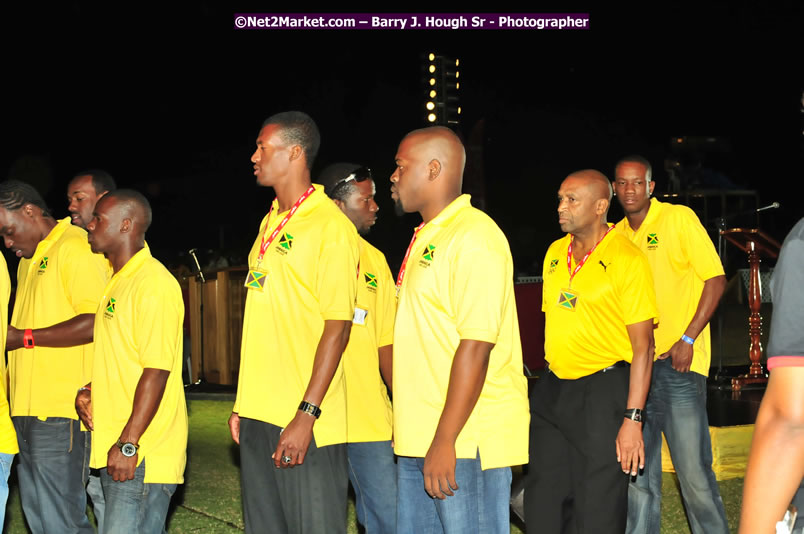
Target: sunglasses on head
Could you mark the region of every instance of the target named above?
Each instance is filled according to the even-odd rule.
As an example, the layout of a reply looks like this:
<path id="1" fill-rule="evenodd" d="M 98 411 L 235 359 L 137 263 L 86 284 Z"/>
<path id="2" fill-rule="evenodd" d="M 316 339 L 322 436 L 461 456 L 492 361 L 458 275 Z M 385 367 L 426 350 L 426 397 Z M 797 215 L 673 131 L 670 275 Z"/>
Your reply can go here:
<path id="1" fill-rule="evenodd" d="M 344 178 L 335 183 L 331 188 L 331 192 L 335 192 L 338 188 L 351 181 L 358 183 L 365 181 L 372 178 L 371 172 L 370 168 L 364 166 L 357 169 Z"/>

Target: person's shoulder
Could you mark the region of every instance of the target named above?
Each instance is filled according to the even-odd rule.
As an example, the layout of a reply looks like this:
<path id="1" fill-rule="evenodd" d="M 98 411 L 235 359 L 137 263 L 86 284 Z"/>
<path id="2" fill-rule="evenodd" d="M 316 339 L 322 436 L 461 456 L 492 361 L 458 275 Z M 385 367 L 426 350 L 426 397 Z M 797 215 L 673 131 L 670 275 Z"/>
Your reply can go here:
<path id="1" fill-rule="evenodd" d="M 616 231 L 611 231 L 611 241 L 608 246 L 609 253 L 611 253 L 620 256 L 635 258 L 644 257 L 644 252 L 627 237 L 620 232 Z"/>
<path id="2" fill-rule="evenodd" d="M 373 262 L 371 263 L 380 264 L 387 263 L 384 253 L 377 248 L 363 237 L 359 237 L 361 244 L 363 253 Z"/>
<path id="3" fill-rule="evenodd" d="M 686 205 L 666 202 L 661 203 L 662 207 L 661 217 L 678 224 L 692 224 L 701 225 L 701 222 L 696 212 Z"/>

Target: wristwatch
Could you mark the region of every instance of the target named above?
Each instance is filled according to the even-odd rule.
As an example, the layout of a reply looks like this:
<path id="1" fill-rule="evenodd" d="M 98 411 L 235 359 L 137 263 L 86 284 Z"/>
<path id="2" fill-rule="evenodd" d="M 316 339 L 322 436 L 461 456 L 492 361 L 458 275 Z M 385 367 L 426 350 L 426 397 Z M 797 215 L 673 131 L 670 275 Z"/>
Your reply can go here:
<path id="1" fill-rule="evenodd" d="M 316 419 L 320 417 L 321 413 L 321 409 L 317 406 L 313 404 L 306 401 L 302 401 L 299 406 L 299 410 L 316 418 Z"/>
<path id="2" fill-rule="evenodd" d="M 127 457 L 132 457 L 136 455 L 138 450 L 138 445 L 128 442 L 123 443 L 119 439 L 116 444 L 119 449 L 120 449 L 122 454 Z"/>
<path id="3" fill-rule="evenodd" d="M 630 409 L 626 409 L 624 413 L 624 417 L 632 420 L 636 422 L 643 422 L 643 410 L 635 408 Z"/>

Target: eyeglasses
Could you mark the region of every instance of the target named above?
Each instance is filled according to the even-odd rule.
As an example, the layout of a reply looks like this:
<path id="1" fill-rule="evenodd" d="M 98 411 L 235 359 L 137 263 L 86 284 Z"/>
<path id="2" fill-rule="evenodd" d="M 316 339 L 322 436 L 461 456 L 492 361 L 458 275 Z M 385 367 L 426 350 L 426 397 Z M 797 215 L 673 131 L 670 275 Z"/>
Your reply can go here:
<path id="1" fill-rule="evenodd" d="M 347 176 L 347 177 L 340 180 L 333 185 L 330 190 L 330 195 L 335 192 L 338 188 L 351 181 L 358 183 L 360 183 L 369 179 L 372 179 L 371 170 L 367 167 L 360 167 Z"/>

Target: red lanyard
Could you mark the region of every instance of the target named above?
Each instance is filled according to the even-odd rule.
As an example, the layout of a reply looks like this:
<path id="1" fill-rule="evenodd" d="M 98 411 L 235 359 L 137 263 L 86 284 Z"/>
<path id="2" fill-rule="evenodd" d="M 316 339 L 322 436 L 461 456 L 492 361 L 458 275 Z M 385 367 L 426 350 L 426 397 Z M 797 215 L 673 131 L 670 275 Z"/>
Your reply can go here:
<path id="1" fill-rule="evenodd" d="M 414 233 L 405 255 L 399 272 L 398 277 L 396 284 L 396 291 L 397 296 L 401 288 L 403 280 L 405 275 L 408 258 L 414 243 L 416 240 L 418 232 L 424 227 L 425 223 L 426 222 L 422 222 L 414 231 Z"/>
<path id="2" fill-rule="evenodd" d="M 568 271 L 570 274 L 569 284 L 571 285 L 573 278 L 580 270 L 590 256 L 610 231 L 614 229 L 614 225 L 611 225 L 597 243 L 590 249 L 576 266 L 574 270 L 571 269 L 572 248 L 574 236 L 568 247 L 567 260 Z"/>
<path id="3" fill-rule="evenodd" d="M 302 204 L 315 190 L 314 186 L 311 185 L 298 199 L 274 231 L 270 235 L 268 239 L 265 238 L 265 233 L 268 229 L 268 221 L 270 218 L 270 210 L 269 213 L 268 219 L 266 219 L 266 227 L 263 234 L 260 247 L 260 252 L 257 261 L 261 262 L 267 249 L 275 238 L 288 222 Z"/>

